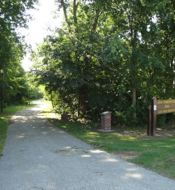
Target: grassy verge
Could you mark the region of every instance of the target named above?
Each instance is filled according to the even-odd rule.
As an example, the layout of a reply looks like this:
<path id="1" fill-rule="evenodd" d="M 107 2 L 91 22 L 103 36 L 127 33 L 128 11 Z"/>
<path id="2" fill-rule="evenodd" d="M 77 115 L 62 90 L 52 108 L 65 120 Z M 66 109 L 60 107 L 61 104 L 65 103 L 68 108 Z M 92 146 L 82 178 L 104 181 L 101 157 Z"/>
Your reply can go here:
<path id="1" fill-rule="evenodd" d="M 33 107 L 34 105 L 35 104 L 30 104 L 30 106 L 28 105 L 13 106 L 9 106 L 9 107 L 3 109 L 3 113 L 0 113 L 0 158 L 2 155 L 3 149 L 5 142 L 5 140 L 7 136 L 7 132 L 9 121 L 11 117 L 14 113 L 18 111 L 29 107 Z"/>
<path id="2" fill-rule="evenodd" d="M 51 106 L 43 110 L 42 114 L 51 122 L 56 126 L 67 131 L 70 134 L 83 141 L 109 153 L 116 153 L 120 152 L 125 152 L 127 157 L 127 152 L 133 152 L 137 153 L 135 158 L 131 159 L 125 159 L 128 161 L 136 164 L 156 172 L 167 177 L 171 178 L 175 180 L 175 136 L 170 138 L 158 139 L 148 139 L 146 140 L 138 138 L 132 137 L 128 137 L 112 133 L 108 134 L 98 132 L 93 124 L 85 124 L 78 122 L 68 121 L 64 121 L 58 120 L 59 116 L 51 112 Z"/>

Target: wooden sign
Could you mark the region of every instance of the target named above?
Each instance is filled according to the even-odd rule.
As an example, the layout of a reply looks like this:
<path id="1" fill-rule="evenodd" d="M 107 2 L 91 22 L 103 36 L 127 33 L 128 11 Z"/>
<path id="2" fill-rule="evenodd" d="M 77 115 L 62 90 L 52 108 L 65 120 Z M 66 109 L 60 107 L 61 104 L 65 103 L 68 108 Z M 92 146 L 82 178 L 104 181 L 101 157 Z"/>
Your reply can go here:
<path id="1" fill-rule="evenodd" d="M 175 100 L 157 100 L 157 115 L 162 114 L 171 113 L 175 112 Z"/>
<path id="2" fill-rule="evenodd" d="M 157 100 L 157 99 L 156 95 L 152 100 L 152 104 L 148 109 L 148 120 L 147 135 L 150 136 L 155 136 L 156 134 L 156 121 L 157 115 L 171 113 L 175 112 L 175 99 L 161 100 Z"/>

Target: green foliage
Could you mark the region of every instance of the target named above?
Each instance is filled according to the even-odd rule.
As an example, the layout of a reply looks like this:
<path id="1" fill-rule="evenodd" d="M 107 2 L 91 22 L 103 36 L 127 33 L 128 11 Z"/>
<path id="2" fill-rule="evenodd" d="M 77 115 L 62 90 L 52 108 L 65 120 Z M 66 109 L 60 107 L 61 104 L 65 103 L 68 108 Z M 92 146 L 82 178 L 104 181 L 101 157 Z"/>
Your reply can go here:
<path id="1" fill-rule="evenodd" d="M 119 125 L 127 125 L 132 126 L 141 125 L 145 126 L 147 122 L 147 109 L 150 104 L 153 96 L 157 95 L 159 99 L 166 99 L 174 97 L 175 90 L 173 82 L 174 78 L 174 35 L 173 31 L 174 23 L 174 4 L 170 1 L 163 1 L 159 2 L 155 0 L 150 2 L 142 1 L 138 0 L 124 1 L 119 0 L 115 1 L 104 1 L 94 0 L 89 3 L 82 1 L 61 1 L 59 6 L 63 8 L 65 19 L 62 29 L 55 30 L 53 34 L 45 38 L 44 42 L 39 45 L 37 51 L 33 52 L 32 58 L 35 62 L 33 69 L 35 73 L 35 81 L 45 86 L 46 94 L 47 99 L 51 100 L 53 106 L 58 113 L 63 113 L 67 112 L 77 117 L 85 117 L 89 119 L 96 120 L 101 112 L 108 110 L 113 112 L 112 116 L 115 123 Z M 158 119 L 158 123 L 162 124 L 170 118 L 166 115 L 164 119 Z"/>
<path id="2" fill-rule="evenodd" d="M 7 103 L 9 104 L 22 102 L 22 99 L 27 96 L 27 88 L 26 81 L 25 76 L 24 78 L 25 73 L 21 65 L 21 61 L 25 53 L 24 37 L 20 35 L 17 31 L 18 27 L 27 27 L 26 23 L 31 16 L 25 13 L 29 9 L 34 8 L 34 4 L 38 0 L 8 0 L 0 2 L 0 57 L 0 80 L 1 102 Z M 2 110 L 2 104 L 1 106 L 1 112 Z"/>
<path id="3" fill-rule="evenodd" d="M 160 127 L 164 125 L 165 125 L 166 119 L 166 115 L 158 115 L 157 118 L 157 126 L 161 126 Z"/>

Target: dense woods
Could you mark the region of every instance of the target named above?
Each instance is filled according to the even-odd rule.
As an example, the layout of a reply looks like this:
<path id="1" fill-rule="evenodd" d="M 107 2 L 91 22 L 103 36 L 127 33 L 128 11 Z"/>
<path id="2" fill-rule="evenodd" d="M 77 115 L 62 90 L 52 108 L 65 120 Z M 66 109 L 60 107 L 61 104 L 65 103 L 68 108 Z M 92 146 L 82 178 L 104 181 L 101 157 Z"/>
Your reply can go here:
<path id="1" fill-rule="evenodd" d="M 30 20 L 30 15 L 26 15 L 26 10 L 34 8 L 35 0 L 7 0 L 5 1 L 0 1 L 0 92 L 1 108 L 1 112 L 3 112 L 3 108 L 8 104 L 9 105 L 23 103 L 30 98 L 33 98 L 33 94 L 37 91 L 35 86 L 30 85 L 29 80 L 29 76 L 24 70 L 21 65 L 21 61 L 26 51 L 27 46 L 25 44 L 24 37 L 16 30 L 20 27 L 27 27 L 27 22 L 29 18 Z M 38 91 L 37 95 L 37 96 L 41 95 Z"/>

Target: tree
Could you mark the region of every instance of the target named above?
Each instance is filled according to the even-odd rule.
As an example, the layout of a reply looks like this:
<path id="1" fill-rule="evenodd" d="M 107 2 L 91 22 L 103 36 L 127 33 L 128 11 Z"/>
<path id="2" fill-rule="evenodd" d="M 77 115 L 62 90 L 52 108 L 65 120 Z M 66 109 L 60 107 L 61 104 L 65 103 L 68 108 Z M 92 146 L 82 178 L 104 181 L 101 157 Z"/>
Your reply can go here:
<path id="1" fill-rule="evenodd" d="M 0 71 L 3 71 L 3 83 L 0 84 L 0 88 L 3 89 L 8 86 L 9 88 L 9 83 L 11 83 L 11 78 L 13 78 L 13 73 L 18 72 L 16 68 L 19 68 L 20 62 L 24 53 L 24 46 L 22 43 L 21 37 L 17 35 L 16 28 L 19 27 L 27 27 L 26 23 L 30 16 L 26 14 L 26 10 L 29 9 L 34 8 L 34 3 L 38 1 L 36 0 L 18 0 L 20 1 L 13 0 L 9 0 L 7 1 L 1 1 L 0 4 L 0 39 L 1 43 L 0 46 Z M 1 96 L 1 112 L 3 111 L 2 108 L 3 96 Z"/>
<path id="2" fill-rule="evenodd" d="M 154 82 L 153 77 L 155 78 L 157 74 L 156 74 L 155 70 L 157 70 L 157 73 L 165 73 L 165 69 L 168 61 L 163 59 L 162 55 L 164 55 L 160 51 L 163 42 L 162 37 L 160 34 L 161 28 L 157 21 L 153 18 L 158 18 L 158 12 L 161 13 L 163 9 L 167 10 L 162 12 L 168 12 L 167 3 L 166 1 L 158 2 L 157 1 L 149 2 L 137 0 L 127 1 L 117 0 L 119 1 L 101 1 L 95 0 L 97 6 L 103 7 L 108 13 L 111 17 L 114 22 L 113 26 L 122 40 L 123 42 L 122 44 L 128 52 L 125 55 L 125 62 L 124 66 L 125 68 L 123 71 L 128 73 L 127 81 L 129 81 L 131 89 L 132 95 L 133 118 L 137 119 L 136 118 L 136 110 L 140 102 L 137 103 L 138 98 L 144 102 L 150 101 L 150 94 L 151 96 L 155 93 L 154 85 L 150 81 Z M 165 18 L 165 15 L 161 18 Z"/>
<path id="3" fill-rule="evenodd" d="M 58 3 L 63 9 L 65 21 L 62 29 L 57 29 L 53 35 L 46 37 L 45 41 L 38 47 L 38 50 L 33 58 L 37 64 L 34 66 L 36 73 L 36 79 L 39 84 L 44 84 L 54 103 L 62 107 L 61 111 L 69 110 L 73 115 L 77 112 L 80 117 L 86 116 L 97 117 L 100 112 L 108 110 L 115 111 L 125 124 L 128 122 L 136 125 L 138 122 L 143 123 L 146 119 L 146 110 L 152 98 L 156 93 L 160 97 L 169 97 L 173 95 L 174 89 L 172 82 L 174 75 L 173 69 L 174 41 L 174 34 L 172 29 L 174 25 L 174 5 L 172 1 L 156 1 L 149 2 L 137 0 L 125 1 L 120 0 L 112 1 L 95 0 L 87 1 L 68 1 L 60 0 Z M 166 75 L 168 79 L 164 79 Z"/>

